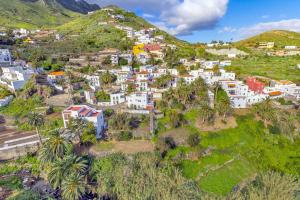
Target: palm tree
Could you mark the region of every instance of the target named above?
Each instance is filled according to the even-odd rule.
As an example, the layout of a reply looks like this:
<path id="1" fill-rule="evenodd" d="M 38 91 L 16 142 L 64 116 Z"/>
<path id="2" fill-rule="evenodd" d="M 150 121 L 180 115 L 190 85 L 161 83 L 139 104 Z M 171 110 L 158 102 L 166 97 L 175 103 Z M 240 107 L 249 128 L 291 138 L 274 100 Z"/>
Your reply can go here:
<path id="1" fill-rule="evenodd" d="M 77 118 L 73 119 L 72 119 L 69 124 L 69 129 L 77 136 L 79 140 L 79 144 L 82 144 L 82 140 L 81 137 L 83 130 L 83 129 L 87 127 L 87 124 L 83 119 Z"/>
<path id="2" fill-rule="evenodd" d="M 73 154 L 66 156 L 62 159 L 57 160 L 52 166 L 50 171 L 48 175 L 48 179 L 50 183 L 54 188 L 58 188 L 62 186 L 62 182 L 66 179 L 65 178 L 73 174 L 75 174 L 86 175 L 88 168 L 89 161 L 86 158 L 77 156 Z"/>
<path id="3" fill-rule="evenodd" d="M 205 104 L 201 106 L 199 114 L 202 119 L 203 124 L 205 121 L 209 121 L 213 118 L 214 114 L 213 108 L 212 110 L 209 106 L 210 105 Z"/>
<path id="4" fill-rule="evenodd" d="M 83 194 L 85 191 L 85 185 L 84 178 L 82 175 L 78 174 L 72 174 L 63 181 L 62 191 L 62 195 L 63 199 L 70 200 L 76 200 L 80 198 Z"/>
<path id="5" fill-rule="evenodd" d="M 52 132 L 50 137 L 43 146 L 39 153 L 39 159 L 43 162 L 41 163 L 53 162 L 58 159 L 62 159 L 72 148 L 71 142 L 68 140 L 67 140 L 61 136 L 61 130 L 57 129 Z"/>
<path id="6" fill-rule="evenodd" d="M 265 124 L 268 121 L 274 120 L 276 117 L 276 110 L 272 107 L 272 103 L 270 99 L 267 99 L 267 100 L 259 104 L 254 105 L 253 109 L 256 114 L 262 118 L 262 120 L 264 120 Z"/>
<path id="7" fill-rule="evenodd" d="M 33 112 L 28 115 L 28 122 L 30 125 L 35 127 L 36 131 L 37 134 L 39 138 L 40 144 L 42 144 L 42 141 L 41 136 L 39 131 L 40 127 L 42 127 L 44 125 L 45 119 L 44 121 L 44 116 L 41 114 L 34 112 Z"/>

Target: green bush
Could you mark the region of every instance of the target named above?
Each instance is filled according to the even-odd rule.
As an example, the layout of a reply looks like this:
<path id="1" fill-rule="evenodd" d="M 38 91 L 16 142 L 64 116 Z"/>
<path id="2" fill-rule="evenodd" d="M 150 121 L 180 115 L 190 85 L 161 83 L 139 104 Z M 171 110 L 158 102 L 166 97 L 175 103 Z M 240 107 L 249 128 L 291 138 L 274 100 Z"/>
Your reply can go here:
<path id="1" fill-rule="evenodd" d="M 4 187 L 12 190 L 22 189 L 22 181 L 19 177 L 15 176 L 10 176 L 12 177 L 4 178 L 0 179 L 0 187 Z"/>
<path id="2" fill-rule="evenodd" d="M 133 137 L 132 133 L 128 131 L 121 131 L 120 133 L 116 134 L 116 140 L 119 141 L 128 141 L 132 139 Z"/>
<path id="3" fill-rule="evenodd" d="M 11 200 L 40 200 L 41 198 L 40 194 L 36 192 L 30 191 L 31 190 L 25 191 L 25 190 L 21 192 L 17 195 L 11 198 L 8 199 Z"/>
<path id="4" fill-rule="evenodd" d="M 200 138 L 198 134 L 190 134 L 187 140 L 187 142 L 191 147 L 195 147 L 195 146 L 199 145 L 200 141 Z"/>

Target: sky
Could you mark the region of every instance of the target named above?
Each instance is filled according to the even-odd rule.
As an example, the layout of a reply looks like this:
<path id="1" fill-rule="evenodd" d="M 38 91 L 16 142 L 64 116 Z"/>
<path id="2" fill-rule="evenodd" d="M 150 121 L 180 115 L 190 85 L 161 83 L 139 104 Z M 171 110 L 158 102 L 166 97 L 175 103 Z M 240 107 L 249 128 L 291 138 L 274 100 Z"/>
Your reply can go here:
<path id="1" fill-rule="evenodd" d="M 240 40 L 270 30 L 287 30 L 300 32 L 300 11 L 299 13 L 300 4 L 300 0 L 86 0 L 91 3 L 96 3 L 102 6 L 113 5 L 117 5 L 130 11 L 134 12 L 158 27 L 179 38 L 193 43 L 200 42 L 209 42 L 213 40 L 234 41 Z"/>

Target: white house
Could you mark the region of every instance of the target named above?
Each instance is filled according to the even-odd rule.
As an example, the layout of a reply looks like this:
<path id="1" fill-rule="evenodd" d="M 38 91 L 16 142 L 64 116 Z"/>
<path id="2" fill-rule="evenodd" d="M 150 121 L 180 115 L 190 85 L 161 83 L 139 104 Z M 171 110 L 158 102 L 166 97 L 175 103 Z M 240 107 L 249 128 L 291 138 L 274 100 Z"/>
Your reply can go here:
<path id="1" fill-rule="evenodd" d="M 195 77 L 191 75 L 183 75 L 179 77 L 184 80 L 186 84 L 190 84 L 196 80 L 196 77 Z"/>
<path id="2" fill-rule="evenodd" d="M 232 63 L 231 60 L 223 60 L 225 61 L 221 61 L 219 65 L 221 67 L 231 66 Z"/>
<path id="3" fill-rule="evenodd" d="M 150 60 L 150 55 L 148 53 L 144 52 L 141 52 L 143 53 L 138 53 L 140 54 L 136 55 L 137 59 L 140 63 L 145 64 Z"/>
<path id="4" fill-rule="evenodd" d="M 126 101 L 125 96 L 126 95 L 122 92 L 114 92 L 116 93 L 111 93 L 110 96 L 110 103 L 113 107 L 113 105 L 117 105 L 125 102 Z"/>
<path id="5" fill-rule="evenodd" d="M 117 79 L 116 83 L 118 84 L 121 84 L 125 82 L 132 77 L 132 73 L 129 71 L 119 71 L 118 73 L 117 71 L 116 77 L 117 75 Z"/>
<path id="6" fill-rule="evenodd" d="M 65 128 L 68 128 L 68 124 L 71 118 L 79 118 L 86 121 L 91 122 L 93 123 L 95 128 L 96 128 L 96 136 L 99 140 L 103 135 L 103 133 L 106 125 L 105 124 L 104 115 L 102 110 L 96 110 L 86 105 L 72 105 L 63 111 L 62 114 L 64 125 Z"/>
<path id="7" fill-rule="evenodd" d="M 140 66 L 139 71 L 142 72 L 146 71 L 147 72 L 151 74 L 152 73 L 155 71 L 156 71 L 156 67 L 151 65 L 147 65 L 143 66 Z"/>
<path id="8" fill-rule="evenodd" d="M 137 86 L 137 90 L 142 92 L 143 91 L 148 91 L 149 87 L 148 81 L 146 80 L 140 80 L 142 81 L 138 81 L 136 84 Z"/>
<path id="9" fill-rule="evenodd" d="M 129 108 L 140 109 L 147 109 L 148 106 L 150 106 L 150 96 L 145 92 L 136 92 L 138 93 L 133 93 L 127 96 L 127 105 Z"/>
<path id="10" fill-rule="evenodd" d="M 7 105 L 12 101 L 13 97 L 14 96 L 10 95 L 4 98 L 5 99 L 0 99 L 0 107 L 6 106 Z"/>
<path id="11" fill-rule="evenodd" d="M 212 68 L 216 65 L 219 65 L 219 61 L 205 61 L 203 64 L 204 69 L 214 69 Z"/>
<path id="12" fill-rule="evenodd" d="M 7 49 L 0 49 L 0 65 L 10 65 L 12 64 L 12 60 L 10 51 Z"/>
<path id="13" fill-rule="evenodd" d="M 136 79 L 139 81 L 147 81 L 151 79 L 150 73 L 149 73 L 146 71 L 142 71 L 136 74 Z"/>
<path id="14" fill-rule="evenodd" d="M 111 55 L 111 59 L 110 57 L 111 63 L 113 65 L 118 65 L 119 61 L 119 55 L 115 54 Z"/>
<path id="15" fill-rule="evenodd" d="M 100 77 L 95 75 L 88 75 L 84 77 L 87 79 L 89 85 L 94 91 L 100 88 L 101 86 Z"/>
<path id="16" fill-rule="evenodd" d="M 296 46 L 285 46 L 285 49 L 290 50 L 299 48 Z"/>
<path id="17" fill-rule="evenodd" d="M 238 55 L 234 53 L 230 53 L 226 56 L 229 58 L 236 58 L 237 56 Z"/>
<path id="18" fill-rule="evenodd" d="M 32 69 L 28 68 L 24 68 L 20 66 L 15 66 L 17 67 L 2 67 L 2 75 L 0 78 L 0 83 L 6 85 L 11 89 L 15 91 L 16 90 L 21 89 L 25 84 L 32 76 L 34 73 L 34 71 Z"/>
<path id="19" fill-rule="evenodd" d="M 94 91 L 85 90 L 84 93 L 85 98 L 87 103 L 90 104 L 96 104 L 97 102 Z"/>

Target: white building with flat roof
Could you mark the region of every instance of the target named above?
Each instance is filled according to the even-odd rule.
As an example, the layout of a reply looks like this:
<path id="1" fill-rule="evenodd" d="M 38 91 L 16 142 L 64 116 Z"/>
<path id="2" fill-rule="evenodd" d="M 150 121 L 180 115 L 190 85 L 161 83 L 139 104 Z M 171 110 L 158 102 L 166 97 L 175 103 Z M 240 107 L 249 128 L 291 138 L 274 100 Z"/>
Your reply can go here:
<path id="1" fill-rule="evenodd" d="M 2 76 L 0 76 L 0 83 L 5 85 L 14 91 L 22 88 L 30 78 L 34 75 L 34 71 L 30 68 L 24 68 L 20 66 L 15 66 L 17 67 L 2 67 Z"/>
<path id="2" fill-rule="evenodd" d="M 103 133 L 105 129 L 106 123 L 105 125 L 104 115 L 102 110 L 97 110 L 90 107 L 86 105 L 72 105 L 63 111 L 62 114 L 64 125 L 65 128 L 68 128 L 68 122 L 69 124 L 71 118 L 75 118 L 73 119 L 79 118 L 86 121 L 91 122 L 93 123 L 96 130 L 96 135 L 97 139 L 100 139 L 103 135 Z"/>
<path id="3" fill-rule="evenodd" d="M 113 105 L 117 105 L 125 102 L 126 101 L 125 94 L 124 92 L 114 92 L 116 93 L 111 93 L 110 96 L 110 103 L 113 107 Z"/>
<path id="4" fill-rule="evenodd" d="M 147 109 L 147 107 L 151 105 L 150 100 L 150 96 L 145 92 L 135 92 L 137 93 L 133 93 L 127 96 L 127 104 L 128 108 L 139 109 Z"/>

